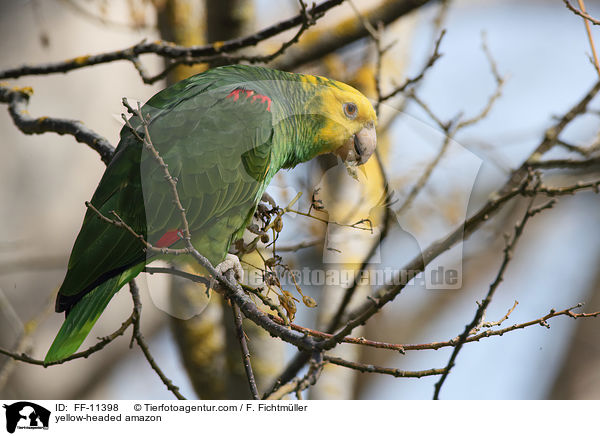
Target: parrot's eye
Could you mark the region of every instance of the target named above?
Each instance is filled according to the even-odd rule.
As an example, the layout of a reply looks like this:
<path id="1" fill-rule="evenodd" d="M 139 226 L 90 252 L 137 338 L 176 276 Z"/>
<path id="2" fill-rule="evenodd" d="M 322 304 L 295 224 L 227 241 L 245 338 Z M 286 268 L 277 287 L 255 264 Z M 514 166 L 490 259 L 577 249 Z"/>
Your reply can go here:
<path id="1" fill-rule="evenodd" d="M 358 113 L 358 109 L 355 103 L 349 102 L 343 104 L 343 106 L 344 114 L 350 119 L 355 119 Z"/>

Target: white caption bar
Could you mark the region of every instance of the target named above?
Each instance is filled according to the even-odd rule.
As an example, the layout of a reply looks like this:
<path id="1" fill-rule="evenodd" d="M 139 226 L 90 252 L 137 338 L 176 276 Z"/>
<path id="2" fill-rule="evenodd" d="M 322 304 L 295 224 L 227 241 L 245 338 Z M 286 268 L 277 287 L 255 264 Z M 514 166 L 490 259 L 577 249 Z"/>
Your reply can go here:
<path id="1" fill-rule="evenodd" d="M 288 436 L 334 431 L 338 434 L 382 435 L 393 434 L 483 434 L 487 436 L 532 432 L 547 435 L 568 435 L 576 428 L 583 432 L 598 431 L 597 412 L 600 408 L 600 401 L 446 401 L 256 401 L 42 401 L 32 400 L 14 401 L 0 400 L 3 405 L 0 434 L 5 434 L 46 436 L 52 434 L 85 436 L 119 434 L 159 434 L 168 436 L 188 433 L 214 435 L 238 434 L 249 435 L 282 434 Z"/>

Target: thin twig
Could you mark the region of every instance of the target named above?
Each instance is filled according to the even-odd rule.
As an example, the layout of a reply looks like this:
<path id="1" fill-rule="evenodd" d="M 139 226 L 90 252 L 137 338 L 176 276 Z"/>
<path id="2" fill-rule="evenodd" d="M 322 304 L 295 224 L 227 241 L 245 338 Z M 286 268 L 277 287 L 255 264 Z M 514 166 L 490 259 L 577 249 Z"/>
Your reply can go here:
<path id="1" fill-rule="evenodd" d="M 398 86 L 390 92 L 384 95 L 381 95 L 378 100 L 378 105 L 392 98 L 397 95 L 406 91 L 410 87 L 419 82 L 423 79 L 425 75 L 441 57 L 442 55 L 439 50 L 443 39 L 446 33 L 446 29 L 443 29 L 436 40 L 434 46 L 433 52 L 418 74 L 412 77 L 406 79 L 402 85 Z"/>
<path id="2" fill-rule="evenodd" d="M 123 335 L 129 326 L 133 324 L 133 313 L 127 320 L 123 322 L 120 328 L 106 337 L 100 338 L 99 342 L 85 350 L 71 355 L 63 359 L 47 363 L 42 360 L 36 359 L 24 353 L 15 352 L 0 348 L 0 354 L 6 355 L 16 360 L 31 364 L 45 367 L 57 365 L 73 360 L 81 358 L 87 358 L 92 354 L 102 349 L 118 337 Z"/>
<path id="3" fill-rule="evenodd" d="M 475 334 L 483 328 L 490 328 L 495 326 L 499 326 L 508 319 L 519 303 L 516 300 L 513 305 L 506 313 L 503 317 L 496 321 L 485 321 L 485 310 L 484 315 L 481 319 L 480 323 L 468 334 L 473 335 Z"/>
<path id="4" fill-rule="evenodd" d="M 369 340 L 362 337 L 358 338 L 347 336 L 340 342 L 361 345 L 375 348 L 393 350 L 404 354 L 404 349 L 403 345 L 377 341 Z M 292 323 L 288 325 L 294 330 L 322 339 L 328 339 L 334 336 L 332 334 L 323 332 L 305 327 Z M 277 318 L 273 315 L 270 317 L 281 323 L 285 322 L 281 318 Z"/>
<path id="5" fill-rule="evenodd" d="M 298 251 L 302 249 L 317 246 L 323 242 L 322 238 L 317 240 L 309 241 L 302 241 L 296 244 L 284 245 L 277 245 L 277 252 L 293 252 Z"/>
<path id="6" fill-rule="evenodd" d="M 584 9 L 580 10 L 576 9 L 575 7 L 570 4 L 569 0 L 563 0 L 563 2 L 569 10 L 570 10 L 575 14 L 581 17 L 595 25 L 600 25 L 600 20 L 598 20 L 586 13 Z"/>
<path id="7" fill-rule="evenodd" d="M 563 159 L 544 160 L 530 163 L 532 168 L 549 169 L 565 168 L 570 169 L 579 169 L 595 167 L 600 165 L 600 156 L 596 157 L 583 160 Z"/>
<path id="8" fill-rule="evenodd" d="M 151 274 L 159 273 L 168 274 L 179 276 L 196 283 L 201 283 L 207 286 L 210 284 L 210 280 L 203 276 L 186 272 L 175 268 L 176 267 L 155 267 L 147 266 L 144 268 L 144 272 Z"/>
<path id="9" fill-rule="evenodd" d="M 600 76 L 600 63 L 598 59 L 598 56 L 596 51 L 593 37 L 590 26 L 590 20 L 584 19 L 584 23 L 589 41 L 593 59 L 593 63 L 597 72 Z M 579 6 L 583 14 L 586 14 L 585 5 L 583 0 L 578 0 Z"/>
<path id="10" fill-rule="evenodd" d="M 296 378 L 285 384 L 276 384 L 276 388 L 272 389 L 273 390 L 262 398 L 265 400 L 271 400 L 282 399 L 286 395 L 292 393 L 296 393 L 298 399 L 301 399 L 301 392 L 307 389 L 310 385 L 314 385 L 320 376 L 324 363 L 322 352 L 316 352 L 308 357 L 309 368 L 305 376 L 301 378 Z"/>
<path id="11" fill-rule="evenodd" d="M 551 197 L 555 197 L 567 195 L 572 195 L 578 192 L 591 190 L 593 192 L 597 194 L 599 193 L 600 184 L 600 180 L 597 180 L 585 183 L 583 182 L 578 182 L 572 185 L 559 187 L 548 187 L 541 184 L 537 189 L 538 192 L 547 196 Z M 525 191 L 525 195 L 534 195 L 530 191 Z"/>
<path id="12" fill-rule="evenodd" d="M 588 147 L 584 147 L 578 146 L 571 144 L 559 139 L 556 144 L 564 148 L 569 151 L 577 153 L 586 158 L 596 151 L 597 151 L 600 146 L 600 135 L 597 135 L 597 139 L 595 141 L 592 145 Z"/>
<path id="13" fill-rule="evenodd" d="M 159 367 L 151 353 L 141 331 L 141 313 L 142 307 L 139 295 L 139 290 L 134 279 L 129 284 L 129 285 L 134 307 L 132 316 L 133 318 L 133 337 L 140 348 L 149 364 L 159 377 L 163 383 L 174 395 L 177 399 L 182 400 L 186 399 L 179 391 L 179 389 L 164 373 L 160 367 Z"/>
<path id="14" fill-rule="evenodd" d="M 241 312 L 234 302 L 230 301 L 232 309 L 236 332 L 240 346 L 242 357 L 244 367 L 248 381 L 252 397 L 255 401 L 260 399 L 250 360 L 250 353 L 243 328 Z"/>
<path id="15" fill-rule="evenodd" d="M 334 23 L 331 27 L 317 31 L 319 36 L 314 44 L 300 44 L 292 48 L 285 56 L 281 57 L 272 65 L 274 68 L 291 71 L 306 63 L 313 62 L 353 42 L 369 36 L 368 31 L 361 21 L 352 17 Z M 429 0 L 396 0 L 377 3 L 367 11 L 362 14 L 369 23 L 381 23 L 385 26 L 433 1 Z"/>
<path id="16" fill-rule="evenodd" d="M 481 339 L 496 336 L 501 336 L 512 331 L 526 328 L 534 325 L 538 325 L 549 328 L 548 320 L 560 316 L 567 316 L 574 319 L 583 318 L 594 318 L 600 316 L 600 311 L 588 313 L 576 313 L 572 310 L 583 306 L 584 305 L 581 302 L 573 307 L 559 311 L 551 309 L 548 314 L 536 319 L 495 330 L 486 330 L 480 333 L 469 336 L 463 343 L 477 342 Z M 456 347 L 460 340 L 460 335 L 448 341 L 427 343 L 419 344 L 402 344 L 403 349 L 407 351 L 418 350 L 437 350 L 446 347 Z"/>
<path id="17" fill-rule="evenodd" d="M 390 375 L 397 378 L 418 378 L 443 374 L 445 368 L 439 368 L 417 371 L 410 371 L 384 367 L 370 364 L 364 364 L 345 360 L 341 358 L 328 355 L 324 355 L 323 359 L 328 362 L 336 365 L 341 366 L 362 372 L 363 373 L 376 373 Z"/>
<path id="18" fill-rule="evenodd" d="M 496 83 L 495 91 L 489 99 L 486 104 L 480 112 L 471 118 L 458 122 L 456 129 L 457 131 L 477 123 L 487 117 L 494 105 L 501 96 L 505 80 L 500 74 L 496 63 L 487 44 L 485 32 L 482 35 L 482 49 L 489 63 L 491 71 Z"/>

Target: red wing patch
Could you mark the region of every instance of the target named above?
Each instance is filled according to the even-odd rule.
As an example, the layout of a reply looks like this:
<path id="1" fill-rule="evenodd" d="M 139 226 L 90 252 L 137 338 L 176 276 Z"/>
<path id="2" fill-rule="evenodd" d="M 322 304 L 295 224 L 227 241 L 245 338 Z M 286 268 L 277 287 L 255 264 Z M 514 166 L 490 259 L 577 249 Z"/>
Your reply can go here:
<path id="1" fill-rule="evenodd" d="M 181 229 L 174 229 L 168 231 L 162 235 L 160 239 L 154 244 L 155 247 L 160 248 L 165 248 L 169 247 L 181 239 L 183 239 L 183 235 Z"/>
<path id="2" fill-rule="evenodd" d="M 255 102 L 266 103 L 266 110 L 270 112 L 271 102 L 271 98 L 265 95 L 255 93 L 255 91 L 241 88 L 239 88 L 232 91 L 226 98 L 233 98 L 234 102 L 239 100 L 241 96 L 242 97 L 248 98 L 252 97 L 251 102 Z"/>

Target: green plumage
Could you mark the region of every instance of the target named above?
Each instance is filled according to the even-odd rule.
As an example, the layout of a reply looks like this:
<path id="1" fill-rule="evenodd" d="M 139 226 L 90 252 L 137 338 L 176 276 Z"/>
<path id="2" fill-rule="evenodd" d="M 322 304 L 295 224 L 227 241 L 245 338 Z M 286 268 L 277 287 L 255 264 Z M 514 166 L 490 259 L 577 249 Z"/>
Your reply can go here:
<path id="1" fill-rule="evenodd" d="M 293 166 L 318 154 L 320 145 L 314 143 L 314 133 L 322 121 L 317 117 L 307 117 L 305 109 L 315 92 L 300 80 L 300 76 L 262 68 L 230 65 L 191 77 L 156 94 L 142 108 L 143 116 L 149 116 L 150 138 L 177 182 L 177 189 L 189 222 L 193 245 L 215 265 L 223 260 L 232 241 L 241 236 L 270 180 L 279 169 Z M 71 254 L 66 275 L 56 302 L 57 311 L 67 311 L 67 318 L 45 358 L 46 362 L 61 360 L 76 351 L 114 294 L 126 283 L 137 275 L 151 259 L 144 249 L 142 243 L 127 231 L 102 220 L 89 208 Z M 167 232 L 181 228 L 180 214 L 173 205 L 173 198 L 161 168 L 126 125 L 115 154 L 90 201 L 107 218 L 114 211 L 139 234 L 156 245 Z M 143 129 L 139 119 L 132 117 L 131 124 L 143 135 Z M 183 247 L 180 239 L 170 246 L 174 248 Z M 254 98 L 256 94 L 268 96 L 270 100 Z M 255 92 L 251 96 L 245 90 Z"/>

